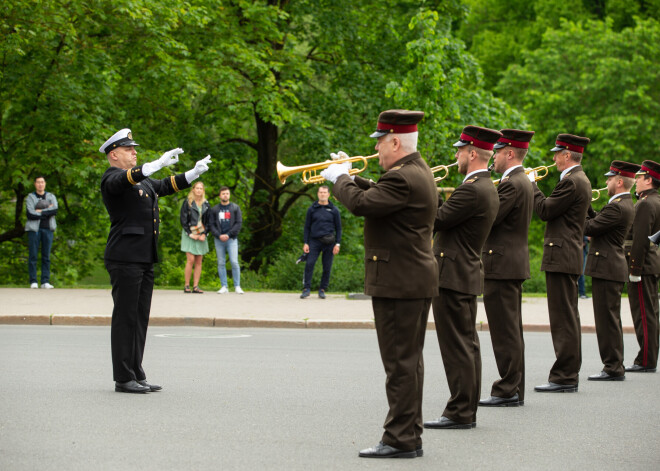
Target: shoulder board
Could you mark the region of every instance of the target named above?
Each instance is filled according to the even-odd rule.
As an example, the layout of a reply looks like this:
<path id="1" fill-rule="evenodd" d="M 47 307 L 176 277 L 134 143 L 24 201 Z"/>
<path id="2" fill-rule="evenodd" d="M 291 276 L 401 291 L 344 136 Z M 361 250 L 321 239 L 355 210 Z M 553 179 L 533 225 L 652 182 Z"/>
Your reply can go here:
<path id="1" fill-rule="evenodd" d="M 402 165 L 399 165 L 391 168 L 390 170 L 397 170 L 403 167 L 403 163 Z"/>

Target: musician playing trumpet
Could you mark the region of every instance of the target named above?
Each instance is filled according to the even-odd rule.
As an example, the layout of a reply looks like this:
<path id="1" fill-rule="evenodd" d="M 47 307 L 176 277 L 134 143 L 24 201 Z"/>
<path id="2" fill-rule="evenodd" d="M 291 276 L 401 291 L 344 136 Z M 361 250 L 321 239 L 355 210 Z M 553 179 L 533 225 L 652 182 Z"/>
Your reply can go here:
<path id="1" fill-rule="evenodd" d="M 359 456 L 367 458 L 414 458 L 422 455 L 422 393 L 424 372 L 422 353 L 431 298 L 438 293 L 437 266 L 432 250 L 431 242 L 434 218 L 437 210 L 437 191 L 432 172 L 417 150 L 417 124 L 423 117 L 422 111 L 390 110 L 381 113 L 378 119 L 378 129 L 370 136 L 378 139 L 376 146 L 379 156 L 379 161 L 385 172 L 376 183 L 357 176 L 349 176 L 350 163 L 332 164 L 320 174 L 334 185 L 333 194 L 353 214 L 364 217 L 365 275 L 365 293 L 372 296 L 372 305 L 381 357 L 387 377 L 386 387 L 389 409 L 384 425 L 385 431 L 378 445 L 360 451 Z"/>
<path id="2" fill-rule="evenodd" d="M 534 132 L 514 129 L 502 129 L 502 136 L 494 146 L 493 171 L 503 174 L 497 189 L 499 201 L 498 213 L 482 251 L 482 259 L 484 267 L 484 291 L 483 298 L 497 366 L 500 378 L 493 383 L 490 397 L 479 402 L 479 406 L 496 407 L 507 407 L 524 405 L 524 345 L 521 308 L 523 281 L 530 278 L 528 231 L 533 211 L 533 189 L 522 165 Z"/>
<path id="3" fill-rule="evenodd" d="M 630 189 L 634 183 L 635 173 L 640 169 L 640 165 L 615 160 L 611 164 L 610 169 L 605 175 L 607 179 L 607 193 L 610 199 L 598 214 L 590 207 L 585 226 L 585 235 L 591 237 L 591 244 L 586 261 L 585 274 L 592 277 L 592 297 L 598 345 L 603 367 L 601 372 L 587 377 L 592 381 L 619 381 L 624 379 L 623 350 L 623 336 L 620 317 L 621 295 L 625 284 L 628 280 L 628 268 L 623 246 L 624 240 L 633 222 L 634 210 Z"/>

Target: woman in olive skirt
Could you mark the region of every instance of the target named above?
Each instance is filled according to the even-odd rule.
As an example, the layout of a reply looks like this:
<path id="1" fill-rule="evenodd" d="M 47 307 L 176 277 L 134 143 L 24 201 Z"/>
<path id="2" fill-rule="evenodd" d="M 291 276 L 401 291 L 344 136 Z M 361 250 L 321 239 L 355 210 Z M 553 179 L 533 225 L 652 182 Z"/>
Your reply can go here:
<path id="1" fill-rule="evenodd" d="M 182 204 L 180 215 L 180 219 L 182 227 L 181 246 L 181 250 L 186 253 L 187 260 L 185 270 L 185 282 L 184 293 L 204 293 L 198 286 L 201 277 L 202 263 L 203 256 L 209 252 L 208 243 L 206 238 L 208 223 L 208 211 L 210 206 L 205 197 L 205 190 L 203 182 L 197 181 L 192 187 L 187 199 Z M 193 271 L 194 265 L 193 288 L 191 291 L 189 282 Z"/>

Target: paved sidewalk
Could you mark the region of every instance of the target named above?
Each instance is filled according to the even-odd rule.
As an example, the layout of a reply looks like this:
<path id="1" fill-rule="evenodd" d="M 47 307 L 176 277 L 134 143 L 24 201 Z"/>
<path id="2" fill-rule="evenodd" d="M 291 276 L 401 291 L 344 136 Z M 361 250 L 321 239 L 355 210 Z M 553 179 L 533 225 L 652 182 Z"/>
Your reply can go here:
<path id="1" fill-rule="evenodd" d="M 247 292 L 242 295 L 231 292 L 221 295 L 212 291 L 201 294 L 185 294 L 178 290 L 157 290 L 153 294 L 150 325 L 173 326 L 266 327 L 309 328 L 373 328 L 373 315 L 370 300 L 363 296 L 328 294 L 325 300 L 319 299 L 315 292 L 308 299 L 300 299 L 298 293 L 279 293 Z M 101 325 L 110 325 L 113 304 L 110 289 L 58 289 L 0 288 L 0 324 Z M 546 298 L 542 297 L 523 298 L 523 323 L 526 331 L 549 331 L 549 325 Z M 595 332 L 592 299 L 578 300 L 583 332 Z M 622 301 L 622 324 L 626 333 L 634 332 L 628 301 L 625 297 Z M 479 299 L 477 321 L 480 330 L 489 330 L 483 303 Z M 429 329 L 433 329 L 432 314 L 429 320 Z"/>

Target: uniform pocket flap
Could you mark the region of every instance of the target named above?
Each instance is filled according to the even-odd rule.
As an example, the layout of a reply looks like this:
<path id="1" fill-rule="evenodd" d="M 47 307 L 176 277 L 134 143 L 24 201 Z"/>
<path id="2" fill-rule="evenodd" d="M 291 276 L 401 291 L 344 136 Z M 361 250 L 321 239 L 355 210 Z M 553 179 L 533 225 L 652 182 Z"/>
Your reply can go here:
<path id="1" fill-rule="evenodd" d="M 544 246 L 547 247 L 552 247 L 556 246 L 561 248 L 563 244 L 564 240 L 559 238 L 549 238 L 545 240 L 544 241 Z"/>
<path id="2" fill-rule="evenodd" d="M 366 249 L 365 252 L 365 260 L 370 261 L 381 261 L 388 262 L 390 255 L 390 251 L 386 249 Z"/>
<path id="3" fill-rule="evenodd" d="M 123 228 L 121 232 L 123 234 L 128 234 L 143 235 L 144 233 L 144 228 L 139 226 L 126 226 L 128 227 Z"/>
<path id="4" fill-rule="evenodd" d="M 504 253 L 504 246 L 485 246 L 482 252 L 483 256 L 492 255 L 503 255 Z"/>

